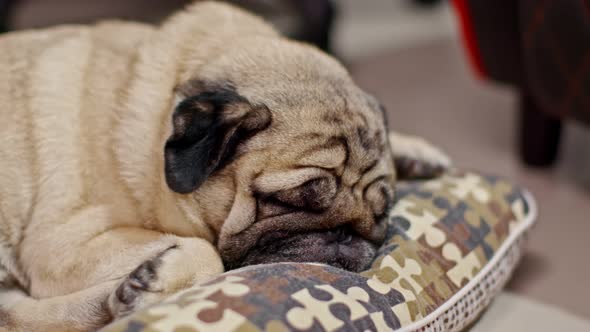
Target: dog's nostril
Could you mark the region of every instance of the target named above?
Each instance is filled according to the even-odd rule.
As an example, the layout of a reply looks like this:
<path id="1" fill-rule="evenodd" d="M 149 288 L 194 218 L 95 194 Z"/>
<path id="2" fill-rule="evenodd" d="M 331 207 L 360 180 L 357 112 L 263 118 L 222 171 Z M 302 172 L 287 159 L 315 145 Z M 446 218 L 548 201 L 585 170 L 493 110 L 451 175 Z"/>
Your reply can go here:
<path id="1" fill-rule="evenodd" d="M 349 235 L 346 235 L 342 238 L 339 240 L 340 244 L 350 244 L 352 241 L 352 235 L 348 234 Z"/>
<path id="2" fill-rule="evenodd" d="M 346 235 L 347 237 L 347 232 L 342 228 L 338 228 L 336 232 L 336 239 L 339 243 L 340 242 L 345 239 Z"/>
<path id="3" fill-rule="evenodd" d="M 326 231 L 324 237 L 326 243 L 330 244 L 338 241 L 339 236 L 336 230 L 332 230 L 330 231 Z"/>
<path id="4" fill-rule="evenodd" d="M 327 240 L 331 243 L 338 242 L 336 243 L 343 244 L 348 244 L 352 242 L 353 236 L 353 230 L 348 226 L 342 226 L 335 229 L 328 231 L 328 236 Z"/>

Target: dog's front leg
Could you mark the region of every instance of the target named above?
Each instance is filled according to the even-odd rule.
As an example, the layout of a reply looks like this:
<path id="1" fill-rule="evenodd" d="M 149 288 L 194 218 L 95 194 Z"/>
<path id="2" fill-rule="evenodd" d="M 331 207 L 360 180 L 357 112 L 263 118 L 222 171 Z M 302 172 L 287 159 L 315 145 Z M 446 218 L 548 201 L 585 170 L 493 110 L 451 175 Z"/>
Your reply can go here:
<path id="1" fill-rule="evenodd" d="M 10 296 L 16 301 L 10 305 L 3 303 L 0 307 L 0 331 L 21 332 L 39 331 L 54 332 L 76 332 L 95 331 L 111 321 L 112 317 L 109 312 L 106 305 L 108 297 L 116 285 L 116 281 L 109 281 L 80 291 L 65 295 L 41 299 L 35 299 L 28 296 L 24 293 L 16 294 L 17 290 L 13 289 L 0 290 L 0 299 Z"/>
<path id="2" fill-rule="evenodd" d="M 6 308 L 0 307 L 0 331 L 22 332 L 29 331 L 67 332 L 88 331 L 99 329 L 114 319 L 127 315 L 135 310 L 156 302 L 171 294 L 191 286 L 223 271 L 222 263 L 212 245 L 202 239 L 194 238 L 180 238 L 175 236 L 163 235 L 153 232 L 158 239 L 152 242 L 143 243 L 143 247 L 136 247 L 136 257 L 149 257 L 142 263 L 129 266 L 126 270 L 133 270 L 120 279 L 121 271 L 113 271 L 113 280 L 106 281 L 92 287 L 66 295 L 35 299 L 22 294 L 12 307 Z M 127 235 L 128 230 L 113 230 L 107 237 L 113 236 L 116 244 L 118 237 Z M 142 229 L 135 229 L 139 234 L 146 231 Z M 129 261 L 137 261 L 135 257 L 130 257 Z M 70 279 L 64 277 L 64 283 Z"/>
<path id="3" fill-rule="evenodd" d="M 116 225 L 108 220 L 109 211 L 98 207 L 90 207 L 79 211 L 63 223 L 45 223 L 30 230 L 22 245 L 21 263 L 26 271 L 29 282 L 27 289 L 32 298 L 39 299 L 39 303 L 50 300 L 57 307 L 64 295 L 84 291 L 106 283 L 110 285 L 93 299 L 85 295 L 83 303 L 77 303 L 82 307 L 87 304 L 95 308 L 85 315 L 62 315 L 81 320 L 78 324 L 83 326 L 104 321 L 104 317 L 118 317 L 129 313 L 134 309 L 153 302 L 175 291 L 189 286 L 205 278 L 223 272 L 223 267 L 220 258 L 212 245 L 203 239 L 195 238 L 183 238 L 137 227 Z M 8 311 L 7 321 L 13 320 L 17 327 L 21 320 L 17 317 L 28 317 L 26 305 L 18 305 Z M 46 317 L 38 325 L 59 326 L 61 317 L 48 314 L 37 316 Z M 74 325 L 64 321 L 64 331 Z M 42 312 L 46 306 L 40 304 L 37 311 Z M 62 310 L 70 310 L 65 303 Z M 76 300 L 68 297 L 67 302 Z"/>

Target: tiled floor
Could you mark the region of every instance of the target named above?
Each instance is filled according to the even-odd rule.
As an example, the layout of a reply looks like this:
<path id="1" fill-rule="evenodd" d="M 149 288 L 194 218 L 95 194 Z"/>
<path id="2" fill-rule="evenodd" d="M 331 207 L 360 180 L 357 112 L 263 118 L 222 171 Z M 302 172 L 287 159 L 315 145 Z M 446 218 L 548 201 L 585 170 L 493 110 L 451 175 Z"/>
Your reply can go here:
<path id="1" fill-rule="evenodd" d="M 516 292 L 544 302 L 556 305 L 578 315 L 590 317 L 590 308 L 587 304 L 590 297 L 589 275 L 590 235 L 590 138 L 590 130 L 569 124 L 562 149 L 562 159 L 556 169 L 542 171 L 525 168 L 519 163 L 515 149 L 517 99 L 513 91 L 476 80 L 466 66 L 462 51 L 455 40 L 441 40 L 413 48 L 385 52 L 353 61 L 352 70 L 360 85 L 378 97 L 387 107 L 391 126 L 397 130 L 423 136 L 443 147 L 451 154 L 457 166 L 503 176 L 527 187 L 537 199 L 540 212 L 539 222 L 531 237 L 529 250 L 509 287 Z"/>

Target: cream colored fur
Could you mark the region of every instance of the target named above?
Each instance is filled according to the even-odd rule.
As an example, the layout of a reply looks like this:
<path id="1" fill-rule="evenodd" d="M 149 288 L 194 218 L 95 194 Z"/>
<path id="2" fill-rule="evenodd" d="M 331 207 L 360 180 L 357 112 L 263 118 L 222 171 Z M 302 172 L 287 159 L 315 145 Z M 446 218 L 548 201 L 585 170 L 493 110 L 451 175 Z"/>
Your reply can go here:
<path id="1" fill-rule="evenodd" d="M 250 211 L 235 204 L 245 192 L 237 189 L 228 178 L 240 165 L 230 169 L 210 181 L 194 195 L 177 195 L 166 186 L 162 153 L 166 140 L 171 134 L 171 113 L 179 99 L 178 87 L 194 78 L 219 79 L 232 72 L 239 91 L 255 103 L 265 103 L 270 109 L 281 109 L 281 96 L 305 97 L 306 91 L 293 88 L 288 82 L 297 78 L 297 63 L 314 69 L 309 72 L 328 73 L 353 87 L 346 71 L 335 61 L 308 47 L 286 41 L 258 18 L 226 5 L 205 2 L 194 5 L 157 27 L 135 23 L 107 22 L 92 26 L 68 26 L 9 34 L 0 38 L 0 241 L 0 283 L 6 290 L 0 297 L 0 329 L 24 331 L 82 331 L 96 329 L 112 319 L 223 271 L 223 265 L 214 245 L 221 233 L 233 234 L 249 225 L 225 220 L 250 220 Z M 160 291 L 145 294 L 133 309 L 118 302 L 113 292 L 136 267 L 158 255 L 162 257 L 154 287 Z M 275 54 L 277 72 L 256 71 L 258 54 Z M 328 164 L 337 152 L 309 157 L 306 162 L 312 164 Z M 281 72 L 283 57 L 297 57 L 291 71 Z M 392 165 L 384 161 L 378 171 L 390 174 L 390 182 L 394 180 Z M 276 90 L 256 88 L 247 83 L 267 81 Z M 274 115 L 278 123 L 289 123 L 289 116 L 279 112 Z M 371 115 L 374 126 L 382 126 L 378 117 Z M 279 143 L 288 135 L 269 136 Z M 345 172 L 344 176 L 354 180 L 361 176 Z M 244 71 L 244 63 L 250 62 L 253 69 Z M 15 285 L 23 288 L 27 295 L 17 292 Z M 259 168 L 270 161 L 260 158 Z M 327 92 L 318 101 L 333 97 Z M 254 141 L 250 147 L 254 150 L 261 141 Z M 249 185 L 245 179 L 236 186 Z M 215 59 L 217 66 L 206 66 Z M 329 91 L 318 85 L 318 91 Z"/>

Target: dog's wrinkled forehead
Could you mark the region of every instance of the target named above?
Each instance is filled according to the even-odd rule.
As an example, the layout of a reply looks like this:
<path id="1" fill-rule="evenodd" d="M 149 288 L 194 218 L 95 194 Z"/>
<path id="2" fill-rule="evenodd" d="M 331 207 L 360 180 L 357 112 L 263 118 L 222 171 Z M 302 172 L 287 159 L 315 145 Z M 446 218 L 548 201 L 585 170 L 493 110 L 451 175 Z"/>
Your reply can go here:
<path id="1" fill-rule="evenodd" d="M 217 86 L 231 86 L 234 91 L 254 105 L 266 105 L 273 113 L 274 125 L 283 122 L 293 125 L 300 118 L 319 120 L 315 115 L 319 115 L 340 120 L 342 124 L 349 122 L 356 124 L 361 120 L 366 127 L 383 126 L 384 122 L 378 103 L 355 85 L 347 70 L 337 60 L 313 47 L 285 39 L 254 37 L 249 37 L 235 42 L 227 46 L 224 52 L 210 59 L 198 68 L 198 72 L 187 73 L 182 84 L 185 96 L 195 95 L 200 91 L 213 89 Z M 374 117 L 372 113 L 377 113 L 377 121 L 357 119 L 359 112 L 370 118 Z"/>
<path id="2" fill-rule="evenodd" d="M 300 81 L 287 83 L 281 81 L 282 76 L 278 76 L 276 84 L 268 86 L 260 82 L 251 84 L 247 82 L 237 83 L 229 79 L 210 81 L 193 79 L 178 87 L 177 92 L 185 96 L 197 95 L 209 91 L 232 91 L 252 104 L 266 107 L 272 114 L 271 130 L 251 139 L 248 143 L 252 148 L 269 149 L 269 141 L 276 151 L 280 151 L 282 147 L 288 147 L 283 160 L 293 160 L 311 167 L 332 164 L 320 156 L 326 155 L 336 159 L 351 158 L 349 165 L 361 171 L 369 168 L 388 151 L 387 147 L 386 126 L 384 112 L 377 100 L 360 89 L 344 76 L 326 74 Z M 289 157 L 293 144 L 297 144 L 304 154 L 310 153 L 304 160 L 301 155 Z M 334 151 L 343 151 L 346 153 L 334 153 Z"/>
<path id="3" fill-rule="evenodd" d="M 205 93 L 210 93 L 216 91 L 234 91 L 238 97 L 247 100 L 253 105 L 266 106 L 273 114 L 273 126 L 278 127 L 282 130 L 313 131 L 315 127 L 320 127 L 325 124 L 342 129 L 346 133 L 353 132 L 358 135 L 361 144 L 368 149 L 376 141 L 383 142 L 386 138 L 383 134 L 387 126 L 385 114 L 383 108 L 375 98 L 363 91 L 346 78 L 330 77 L 317 77 L 313 80 L 290 82 L 281 81 L 281 77 L 277 77 L 276 84 L 266 85 L 260 82 L 254 83 L 240 83 L 226 77 L 215 81 L 199 79 L 192 79 L 178 86 L 175 91 L 178 99 Z"/>
<path id="4" fill-rule="evenodd" d="M 206 64 L 199 67 L 198 74 L 192 73 L 185 77 L 185 81 L 193 77 L 212 82 L 232 82 L 239 93 L 254 103 L 260 102 L 286 104 L 301 103 L 305 98 L 314 97 L 309 94 L 310 88 L 322 94 L 326 87 L 335 83 L 342 85 L 353 84 L 346 69 L 333 58 L 312 47 L 284 39 L 250 38 L 245 38 L 227 46 L 225 52 L 208 60 Z M 275 105 L 266 105 L 270 107 Z"/>

